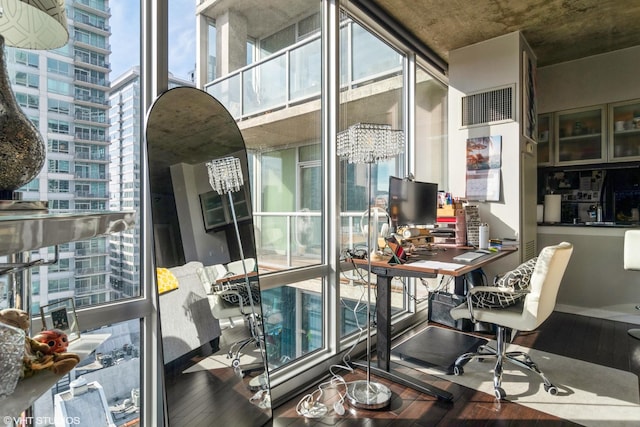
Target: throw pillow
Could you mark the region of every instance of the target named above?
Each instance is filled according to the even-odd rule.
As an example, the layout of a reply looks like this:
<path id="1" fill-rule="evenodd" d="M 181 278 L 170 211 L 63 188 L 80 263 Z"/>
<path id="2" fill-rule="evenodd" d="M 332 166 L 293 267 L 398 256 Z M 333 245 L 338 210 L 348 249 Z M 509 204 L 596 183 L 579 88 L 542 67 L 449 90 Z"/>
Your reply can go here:
<path id="1" fill-rule="evenodd" d="M 158 294 L 161 295 L 172 290 L 177 289 L 179 284 L 177 279 L 171 271 L 166 268 L 157 268 L 157 280 Z"/>
<path id="2" fill-rule="evenodd" d="M 498 277 L 494 281 L 494 286 L 504 288 L 504 292 L 479 292 L 471 295 L 471 302 L 475 307 L 482 308 L 504 308 L 515 304 L 524 299 L 529 291 L 530 281 L 538 257 L 529 260 L 523 263 L 514 269 Z"/>
<path id="3" fill-rule="evenodd" d="M 240 297 L 242 300 L 242 305 L 245 307 L 250 307 L 249 293 L 246 288 L 246 284 L 243 280 L 242 282 L 224 282 L 213 285 L 214 290 L 222 299 L 231 304 L 238 305 L 240 304 Z M 250 282 L 251 290 L 251 295 L 253 298 L 253 304 L 260 304 L 260 291 L 258 282 L 254 281 Z M 226 291 L 232 291 L 230 292 L 224 292 Z"/>

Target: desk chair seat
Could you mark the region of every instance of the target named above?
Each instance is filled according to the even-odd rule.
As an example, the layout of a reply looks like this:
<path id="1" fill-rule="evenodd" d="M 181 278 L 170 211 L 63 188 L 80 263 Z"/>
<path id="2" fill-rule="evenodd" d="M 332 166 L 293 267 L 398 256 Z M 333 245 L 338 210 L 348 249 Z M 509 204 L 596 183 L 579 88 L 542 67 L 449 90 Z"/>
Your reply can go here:
<path id="1" fill-rule="evenodd" d="M 506 348 L 509 341 L 506 333 L 513 331 L 531 331 L 535 329 L 547 319 L 553 311 L 559 287 L 573 249 L 571 243 L 563 242 L 557 245 L 543 248 L 539 255 L 531 276 L 530 289 L 525 298 L 516 304 L 505 308 L 476 308 L 471 302 L 473 294 L 483 292 L 504 293 L 506 289 L 499 287 L 474 287 L 469 292 L 467 302 L 451 310 L 451 316 L 455 319 L 469 319 L 473 322 L 485 322 L 494 324 L 496 328 L 496 335 L 497 347 L 481 346 L 476 353 L 465 353 L 458 357 L 454 365 L 454 374 L 462 375 L 464 371 L 463 366 L 473 359 L 497 358 L 494 370 L 494 393 L 499 400 L 507 396 L 501 385 L 503 368 L 503 362 L 510 362 L 521 368 L 529 370 L 540 376 L 544 383 L 545 391 L 555 395 L 558 389 L 550 382 L 526 353 L 522 352 L 507 352 Z"/>
<path id="2" fill-rule="evenodd" d="M 640 230 L 628 230 L 625 232 L 624 243 L 624 270 L 640 270 Z M 629 335 L 637 339 L 640 339 L 640 329 L 635 328 L 628 331 Z M 635 307 L 640 310 L 640 305 Z"/>

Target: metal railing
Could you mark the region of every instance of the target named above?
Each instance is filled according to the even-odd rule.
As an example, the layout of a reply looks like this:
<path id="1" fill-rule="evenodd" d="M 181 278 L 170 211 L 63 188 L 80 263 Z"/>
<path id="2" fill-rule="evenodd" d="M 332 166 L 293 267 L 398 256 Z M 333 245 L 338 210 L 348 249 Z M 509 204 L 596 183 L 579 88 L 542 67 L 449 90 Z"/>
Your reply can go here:
<path id="1" fill-rule="evenodd" d="M 205 90 L 219 100 L 229 111 L 233 117 L 237 120 L 318 98 L 321 93 L 321 40 L 318 34 L 279 51 L 262 60 L 249 65 L 205 85 Z M 357 63 L 348 63 L 341 71 L 340 81 L 342 88 L 353 87 L 397 75 L 402 73 L 402 57 L 392 49 L 384 50 L 374 48 L 366 52 L 359 52 Z M 348 59 L 354 57 L 347 54 Z M 345 25 L 344 29 L 352 28 Z M 360 31 L 357 36 L 362 37 Z"/>
<path id="2" fill-rule="evenodd" d="M 276 269 L 287 269 L 295 267 L 317 264 L 322 261 L 322 254 L 324 235 L 322 228 L 322 214 L 318 211 L 298 211 L 296 212 L 253 212 L 254 226 L 256 233 L 256 249 L 261 263 L 266 263 Z M 364 243 L 365 239 L 361 231 L 361 224 L 362 212 L 343 212 L 341 216 L 341 248 L 353 248 Z"/>

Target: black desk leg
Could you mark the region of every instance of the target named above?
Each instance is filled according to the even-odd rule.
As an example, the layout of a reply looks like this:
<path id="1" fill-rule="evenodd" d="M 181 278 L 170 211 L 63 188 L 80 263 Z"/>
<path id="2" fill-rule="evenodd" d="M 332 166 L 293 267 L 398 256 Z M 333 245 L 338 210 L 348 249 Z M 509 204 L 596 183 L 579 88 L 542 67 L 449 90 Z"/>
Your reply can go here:
<path id="1" fill-rule="evenodd" d="M 394 277 L 378 274 L 377 277 L 377 294 L 376 309 L 377 339 L 376 343 L 377 367 L 370 366 L 371 373 L 426 394 L 432 395 L 440 400 L 449 402 L 453 400 L 453 395 L 445 390 L 427 384 L 407 375 L 392 370 L 390 365 L 391 351 L 391 282 Z M 367 363 L 355 362 L 353 365 L 366 369 Z"/>
<path id="2" fill-rule="evenodd" d="M 377 360 L 378 368 L 388 372 L 390 368 L 391 344 L 391 282 L 394 277 L 379 275 L 377 277 L 377 290 L 376 313 L 377 337 L 376 346 Z"/>

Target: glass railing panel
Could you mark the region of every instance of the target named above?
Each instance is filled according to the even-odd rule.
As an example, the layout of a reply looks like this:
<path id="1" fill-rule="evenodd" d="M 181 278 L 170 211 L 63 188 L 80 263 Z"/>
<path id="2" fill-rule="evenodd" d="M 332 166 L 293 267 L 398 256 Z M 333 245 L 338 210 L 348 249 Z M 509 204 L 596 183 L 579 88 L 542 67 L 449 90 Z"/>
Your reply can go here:
<path id="1" fill-rule="evenodd" d="M 238 118 L 242 115 L 241 94 L 241 74 L 236 74 L 213 85 L 207 87 L 206 91 L 213 96 L 223 104 L 234 118 Z"/>
<path id="2" fill-rule="evenodd" d="M 266 62 L 260 64 L 243 72 L 244 89 L 243 96 L 243 115 L 250 115 L 255 113 L 284 105 L 287 97 L 287 66 L 286 55 L 282 54 Z"/>
<path id="3" fill-rule="evenodd" d="M 261 271 L 279 271 L 293 268 L 310 266 L 319 264 L 322 259 L 322 220 L 320 212 L 303 212 L 271 213 L 254 213 L 257 237 L 257 250 Z"/>
<path id="4" fill-rule="evenodd" d="M 290 91 L 289 100 L 293 100 L 311 97 L 321 93 L 321 40 L 317 39 L 309 43 L 295 49 L 290 52 L 289 79 Z"/>

